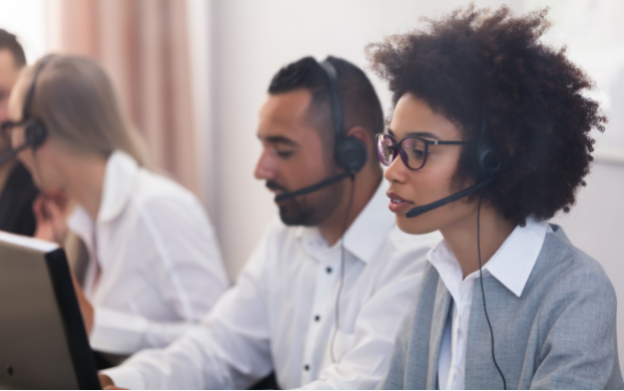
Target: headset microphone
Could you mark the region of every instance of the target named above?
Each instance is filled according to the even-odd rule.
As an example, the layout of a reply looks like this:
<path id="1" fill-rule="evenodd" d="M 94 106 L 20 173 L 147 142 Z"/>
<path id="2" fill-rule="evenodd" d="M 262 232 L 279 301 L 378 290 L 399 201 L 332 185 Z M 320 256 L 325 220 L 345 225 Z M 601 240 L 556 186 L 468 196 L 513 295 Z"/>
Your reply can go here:
<path id="1" fill-rule="evenodd" d="M 352 176 L 352 174 L 346 172 L 330 178 L 329 178 L 318 183 L 298 190 L 296 191 L 280 194 L 275 197 L 275 202 L 280 202 L 297 197 L 303 195 L 311 193 L 333 184 L 342 180 L 348 177 Z"/>
<path id="2" fill-rule="evenodd" d="M 24 143 L 24 144 L 17 148 L 13 149 L 10 150 L 1 155 L 0 156 L 0 166 L 4 165 L 6 163 L 16 157 L 19 153 L 20 152 L 30 147 L 29 143 Z"/>
<path id="3" fill-rule="evenodd" d="M 410 218 L 419 216 L 425 213 L 442 206 L 460 199 L 469 195 L 480 191 L 486 188 L 492 184 L 501 177 L 496 175 L 482 181 L 463 190 L 444 198 L 429 204 L 417 207 L 411 209 L 406 213 L 406 217 Z"/>

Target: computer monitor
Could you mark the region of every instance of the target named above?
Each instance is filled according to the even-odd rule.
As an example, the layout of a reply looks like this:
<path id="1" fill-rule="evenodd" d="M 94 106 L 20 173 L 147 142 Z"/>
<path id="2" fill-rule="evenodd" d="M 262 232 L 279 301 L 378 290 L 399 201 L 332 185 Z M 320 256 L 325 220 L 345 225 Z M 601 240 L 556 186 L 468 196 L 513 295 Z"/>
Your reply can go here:
<path id="1" fill-rule="evenodd" d="M 100 386 L 93 357 L 72 283 L 69 269 L 64 251 L 55 244 L 31 238 L 0 232 L 0 389 L 98 389 Z"/>

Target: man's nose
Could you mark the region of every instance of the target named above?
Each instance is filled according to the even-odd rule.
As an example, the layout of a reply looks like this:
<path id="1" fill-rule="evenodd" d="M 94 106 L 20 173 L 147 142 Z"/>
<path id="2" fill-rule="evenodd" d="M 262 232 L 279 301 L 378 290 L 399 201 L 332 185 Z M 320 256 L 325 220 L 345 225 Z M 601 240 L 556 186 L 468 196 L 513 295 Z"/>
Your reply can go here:
<path id="1" fill-rule="evenodd" d="M 254 177 L 259 180 L 267 180 L 274 179 L 275 175 L 275 165 L 273 159 L 268 152 L 269 151 L 264 150 L 261 155 L 256 165 L 254 172 Z"/>

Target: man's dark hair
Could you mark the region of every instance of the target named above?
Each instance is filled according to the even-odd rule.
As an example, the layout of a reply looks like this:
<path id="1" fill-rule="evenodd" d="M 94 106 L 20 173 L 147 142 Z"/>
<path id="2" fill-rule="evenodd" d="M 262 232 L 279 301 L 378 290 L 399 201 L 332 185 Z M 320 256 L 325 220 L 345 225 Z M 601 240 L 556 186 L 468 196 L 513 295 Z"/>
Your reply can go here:
<path id="1" fill-rule="evenodd" d="M 527 217 L 532 215 L 539 219 L 549 219 L 562 208 L 566 213 L 575 201 L 575 192 L 589 171 L 594 141 L 589 133 L 593 127 L 603 132 L 606 119 L 601 113 L 598 103 L 583 94 L 594 85 L 586 74 L 568 60 L 565 49 L 556 50 L 539 41 L 550 24 L 546 18 L 547 10 L 516 17 L 504 6 L 492 13 L 488 10 L 477 10 L 473 5 L 438 19 L 426 19 L 428 28 L 390 37 L 383 42 L 368 45 L 367 54 L 376 72 L 389 82 L 395 105 L 402 95 L 409 92 L 424 100 L 432 109 L 453 121 L 471 144 L 463 149 L 455 179 L 456 185 L 478 180 L 476 146 L 483 120 L 487 121 L 490 143 L 502 157 L 501 179 L 483 192 L 483 197 L 508 218 L 524 226 Z"/>
<path id="2" fill-rule="evenodd" d="M 325 72 L 313 57 L 305 57 L 284 67 L 273 77 L 268 90 L 269 94 L 276 94 L 288 92 L 300 89 L 308 89 L 312 95 L 312 102 L 308 110 L 308 118 L 311 124 L 320 131 L 321 137 L 326 150 L 333 150 L 335 142 L 335 132 L 332 117 L 329 81 Z M 340 58 L 329 56 L 328 59 L 336 69 L 342 106 L 345 132 L 356 126 L 360 126 L 367 130 L 371 141 L 375 140 L 374 135 L 383 131 L 383 113 L 380 102 L 372 84 L 363 71 L 353 64 Z M 378 155 L 373 154 L 373 158 Z"/>
<path id="3" fill-rule="evenodd" d="M 15 67 L 19 69 L 26 65 L 26 59 L 24 51 L 21 45 L 18 41 L 16 36 L 10 33 L 3 29 L 0 29 L 0 50 L 5 49 L 10 51 L 13 56 L 14 60 Z"/>

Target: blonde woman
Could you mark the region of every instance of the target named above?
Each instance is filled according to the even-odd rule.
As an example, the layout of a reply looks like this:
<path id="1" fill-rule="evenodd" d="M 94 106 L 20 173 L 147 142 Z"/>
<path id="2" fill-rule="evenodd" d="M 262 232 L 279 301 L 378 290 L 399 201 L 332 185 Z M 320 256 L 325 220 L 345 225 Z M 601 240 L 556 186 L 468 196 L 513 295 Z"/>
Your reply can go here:
<path id="1" fill-rule="evenodd" d="M 62 197 L 47 197 L 38 203 L 39 236 L 52 233 L 58 238 L 67 229 L 81 238 L 88 251 L 88 264 L 77 292 L 93 350 L 125 356 L 145 348 L 164 347 L 207 313 L 229 285 L 213 230 L 201 205 L 192 194 L 173 182 L 146 169 L 144 156 L 138 137 L 121 112 L 109 78 L 98 64 L 84 57 L 50 54 L 22 73 L 10 97 L 9 112 L 11 123 L 2 126 L 10 132 L 13 148 L 27 147 L 17 157 L 31 172 L 35 182 L 44 194 L 67 194 L 78 203 L 65 223 Z"/>

